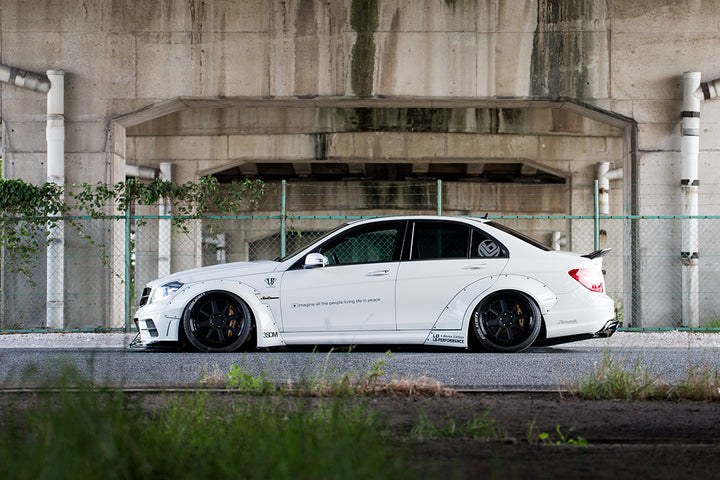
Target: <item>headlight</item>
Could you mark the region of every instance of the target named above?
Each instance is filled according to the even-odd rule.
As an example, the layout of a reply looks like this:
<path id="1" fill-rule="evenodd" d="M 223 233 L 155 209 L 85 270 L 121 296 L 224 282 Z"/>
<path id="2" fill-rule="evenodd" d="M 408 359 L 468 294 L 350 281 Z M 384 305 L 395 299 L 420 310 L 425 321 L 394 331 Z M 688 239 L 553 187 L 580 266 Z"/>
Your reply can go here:
<path id="1" fill-rule="evenodd" d="M 151 293 L 147 302 L 149 304 L 162 300 L 166 298 L 175 292 L 183 286 L 183 284 L 179 282 L 172 282 L 167 284 L 154 288 Z"/>

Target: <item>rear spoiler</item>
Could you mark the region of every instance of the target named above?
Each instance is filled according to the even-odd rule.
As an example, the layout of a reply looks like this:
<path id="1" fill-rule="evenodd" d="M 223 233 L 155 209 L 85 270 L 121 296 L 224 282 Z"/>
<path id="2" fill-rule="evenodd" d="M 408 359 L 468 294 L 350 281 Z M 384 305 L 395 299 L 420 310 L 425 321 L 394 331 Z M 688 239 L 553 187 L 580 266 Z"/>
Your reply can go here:
<path id="1" fill-rule="evenodd" d="M 612 250 L 611 248 L 604 248 L 606 249 L 602 249 L 594 251 L 588 254 L 583 255 L 581 256 L 587 258 L 591 259 L 600 258 L 604 256 Z"/>

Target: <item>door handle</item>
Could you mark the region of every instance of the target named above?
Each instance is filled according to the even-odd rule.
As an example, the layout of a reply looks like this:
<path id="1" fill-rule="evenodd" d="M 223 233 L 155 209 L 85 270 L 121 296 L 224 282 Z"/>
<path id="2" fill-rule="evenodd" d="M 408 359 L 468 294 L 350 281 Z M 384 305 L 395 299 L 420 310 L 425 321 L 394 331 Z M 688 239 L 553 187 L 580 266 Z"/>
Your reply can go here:
<path id="1" fill-rule="evenodd" d="M 389 274 L 389 270 L 385 269 L 386 270 L 379 270 L 366 273 L 365 276 L 371 277 L 374 276 L 383 276 Z"/>
<path id="2" fill-rule="evenodd" d="M 476 264 L 472 265 L 467 265 L 461 268 L 471 270 L 476 270 L 483 269 L 487 268 L 487 264 Z"/>

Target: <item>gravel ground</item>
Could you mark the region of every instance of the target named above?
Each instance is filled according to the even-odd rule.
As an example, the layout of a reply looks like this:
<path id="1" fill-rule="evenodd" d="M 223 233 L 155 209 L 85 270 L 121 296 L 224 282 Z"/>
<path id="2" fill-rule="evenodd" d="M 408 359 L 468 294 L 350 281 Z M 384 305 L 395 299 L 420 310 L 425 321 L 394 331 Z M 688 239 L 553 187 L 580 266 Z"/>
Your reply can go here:
<path id="1" fill-rule="evenodd" d="M 0 349 L 7 348 L 38 348 L 71 349 L 85 348 L 90 349 L 115 348 L 125 348 L 135 337 L 136 333 L 8 333 L 0 334 Z M 705 333 L 677 331 L 667 331 L 663 332 L 618 332 L 609 339 L 598 339 L 581 341 L 583 346 L 616 349 L 626 349 L 630 347 L 657 348 L 720 348 L 720 333 Z"/>
<path id="2" fill-rule="evenodd" d="M 117 348 L 126 348 L 137 333 L 89 333 L 10 333 L 0 334 L 0 349 L 19 348 L 40 348 L 63 349 L 94 349 Z"/>

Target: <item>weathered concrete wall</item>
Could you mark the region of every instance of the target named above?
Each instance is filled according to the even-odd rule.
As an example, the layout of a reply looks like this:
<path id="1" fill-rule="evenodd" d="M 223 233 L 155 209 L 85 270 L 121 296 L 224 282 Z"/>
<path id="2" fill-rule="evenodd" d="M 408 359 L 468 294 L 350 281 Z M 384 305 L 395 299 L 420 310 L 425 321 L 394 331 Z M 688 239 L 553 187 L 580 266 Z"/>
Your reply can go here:
<path id="1" fill-rule="evenodd" d="M 337 134 L 329 149 L 341 156 L 350 151 L 343 141 L 370 140 L 353 154 L 378 160 L 374 142 L 384 151 L 394 135 L 424 151 L 432 151 L 432 141 L 442 140 L 438 159 L 467 154 L 459 130 L 415 137 L 412 132 L 382 136 L 362 131 L 356 132 L 322 110 L 371 108 L 411 108 L 421 99 L 426 110 L 434 108 L 433 102 L 461 101 L 462 108 L 477 107 L 484 113 L 496 108 L 515 111 L 513 128 L 474 130 L 476 126 L 493 125 L 493 117 L 471 117 L 469 141 L 478 154 L 500 155 L 530 141 L 531 160 L 568 172 L 574 187 L 592 182 L 595 161 L 607 160 L 631 173 L 635 205 L 626 193 L 611 213 L 679 214 L 681 75 L 686 70 L 702 71 L 704 81 L 720 77 L 715 54 L 720 36 L 720 1 L 667 3 L 645 0 L 586 1 L 562 0 L 512 1 L 374 0 L 204 1 L 198 0 L 126 1 L 0 0 L 0 62 L 40 73 L 52 68 L 66 71 L 66 177 L 68 183 L 122 180 L 124 163 L 177 160 L 176 180 L 184 181 L 243 157 L 248 149 L 265 159 L 281 153 L 290 160 L 307 156 L 313 143 L 303 136 L 319 131 Z M 45 178 L 45 96 L 8 85 L 1 85 L 3 176 L 41 183 Z M 640 260 L 641 278 L 663 279 L 665 291 L 673 289 L 680 240 L 677 226 L 640 229 L 638 253 L 659 251 Z M 715 214 L 720 171 L 715 168 L 720 153 L 720 103 L 703 104 L 700 136 L 701 214 Z M 583 117 L 574 119 L 556 109 L 506 108 L 505 99 L 554 101 L 568 99 L 621 115 L 638 123 L 635 140 L 617 127 Z M 646 317 L 676 322 L 679 306 L 672 298 L 660 299 L 662 316 L 649 311 Z M 720 284 L 719 263 L 711 261 L 703 266 L 703 284 Z M 206 99 L 204 106 L 162 108 L 169 99 Z M 570 213 L 586 213 L 588 197 L 581 193 L 571 199 Z M 295 101 L 324 100 L 327 105 L 317 108 L 293 108 Z M 232 103 L 239 98 L 262 103 L 263 110 L 251 110 Z M 411 147 L 390 155 L 412 160 Z M 321 128 L 314 132 L 304 128 L 310 124 Z M 278 136 L 270 144 L 266 135 Z"/>

